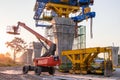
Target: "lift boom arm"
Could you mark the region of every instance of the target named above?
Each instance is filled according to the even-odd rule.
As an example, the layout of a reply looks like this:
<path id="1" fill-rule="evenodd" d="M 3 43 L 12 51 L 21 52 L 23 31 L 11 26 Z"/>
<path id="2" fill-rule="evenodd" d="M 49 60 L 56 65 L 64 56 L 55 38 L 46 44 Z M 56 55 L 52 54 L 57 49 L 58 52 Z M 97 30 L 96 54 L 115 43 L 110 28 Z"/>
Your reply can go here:
<path id="1" fill-rule="evenodd" d="M 24 28 L 30 32 L 34 35 L 40 40 L 44 41 L 49 47 L 49 48 L 45 53 L 43 56 L 45 57 L 46 56 L 54 55 L 56 50 L 56 44 L 55 44 L 41 35 L 33 30 L 27 26 L 26 25 L 25 23 L 19 22 L 18 23 L 17 27 L 15 26 L 13 26 L 14 33 L 12 34 L 18 34 L 17 31 L 20 26 Z"/>
<path id="2" fill-rule="evenodd" d="M 50 46 L 54 43 L 52 42 L 41 35 L 33 30 L 27 26 L 26 25 L 25 23 L 19 22 L 18 23 L 17 28 L 19 28 L 19 26 L 23 27 L 24 28 L 30 32 L 34 35 L 39 39 L 43 41 L 49 46 Z"/>

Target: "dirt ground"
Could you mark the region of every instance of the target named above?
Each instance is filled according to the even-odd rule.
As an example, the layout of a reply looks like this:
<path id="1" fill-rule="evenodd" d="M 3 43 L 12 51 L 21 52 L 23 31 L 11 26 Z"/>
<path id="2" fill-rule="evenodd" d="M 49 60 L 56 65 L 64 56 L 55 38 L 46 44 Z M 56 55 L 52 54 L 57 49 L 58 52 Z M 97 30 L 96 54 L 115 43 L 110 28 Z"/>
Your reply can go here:
<path id="1" fill-rule="evenodd" d="M 22 74 L 22 67 L 0 67 L 0 80 L 120 80 L 120 68 L 116 68 L 116 71 L 114 71 L 112 76 L 110 77 L 105 77 L 102 75 L 95 75 L 91 74 L 87 75 L 82 75 L 76 74 L 78 75 L 74 74 L 64 73 L 59 73 L 61 72 L 56 71 L 55 75 L 50 75 L 47 73 L 43 73 L 39 76 L 33 74 L 35 73 L 33 71 L 28 73 L 29 74 Z"/>

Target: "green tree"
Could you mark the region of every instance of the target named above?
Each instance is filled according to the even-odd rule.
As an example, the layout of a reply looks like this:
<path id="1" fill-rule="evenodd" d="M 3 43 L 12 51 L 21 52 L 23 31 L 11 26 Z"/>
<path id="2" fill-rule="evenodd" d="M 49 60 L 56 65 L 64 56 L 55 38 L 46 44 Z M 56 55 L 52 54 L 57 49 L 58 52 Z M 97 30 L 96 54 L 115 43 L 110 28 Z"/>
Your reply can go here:
<path id="1" fill-rule="evenodd" d="M 14 55 L 13 57 L 15 62 L 16 58 L 16 54 L 22 51 L 25 51 L 28 45 L 26 43 L 23 39 L 16 37 L 11 41 L 10 42 L 6 42 L 7 47 L 9 47 L 14 50 Z"/>

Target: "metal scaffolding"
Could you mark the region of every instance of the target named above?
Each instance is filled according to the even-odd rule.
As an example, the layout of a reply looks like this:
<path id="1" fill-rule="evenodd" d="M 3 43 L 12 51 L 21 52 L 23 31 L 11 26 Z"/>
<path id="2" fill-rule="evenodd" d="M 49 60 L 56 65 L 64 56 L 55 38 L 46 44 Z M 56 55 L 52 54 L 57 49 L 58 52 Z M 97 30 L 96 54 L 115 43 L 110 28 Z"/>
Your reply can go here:
<path id="1" fill-rule="evenodd" d="M 78 27 L 77 32 L 78 32 L 77 36 L 78 34 L 78 37 L 74 38 L 73 49 L 79 49 L 86 48 L 86 26 L 81 25 L 79 26 Z"/>

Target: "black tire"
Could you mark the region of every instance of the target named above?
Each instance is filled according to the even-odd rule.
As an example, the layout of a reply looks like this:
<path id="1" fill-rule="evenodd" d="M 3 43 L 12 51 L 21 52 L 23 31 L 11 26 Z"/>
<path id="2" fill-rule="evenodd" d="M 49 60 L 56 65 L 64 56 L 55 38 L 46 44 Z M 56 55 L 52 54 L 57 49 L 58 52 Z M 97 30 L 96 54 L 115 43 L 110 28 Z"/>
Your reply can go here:
<path id="1" fill-rule="evenodd" d="M 51 75 L 54 75 L 55 71 L 55 68 L 53 67 L 49 67 L 49 71 L 47 72 Z"/>
<path id="2" fill-rule="evenodd" d="M 42 68 L 40 67 L 35 67 L 35 71 L 34 69 L 36 75 L 40 75 L 42 70 Z"/>
<path id="3" fill-rule="evenodd" d="M 24 66 L 23 69 L 23 74 L 27 74 L 29 70 L 29 66 Z"/>

